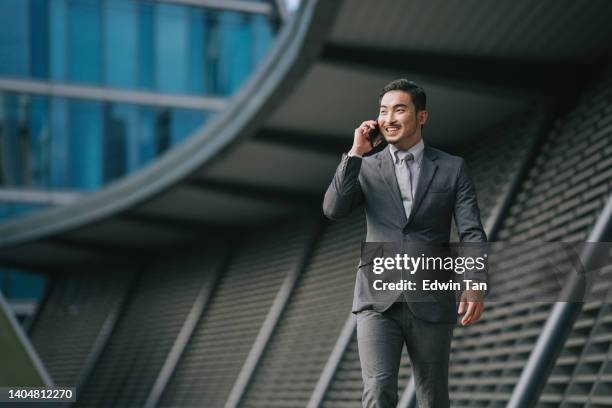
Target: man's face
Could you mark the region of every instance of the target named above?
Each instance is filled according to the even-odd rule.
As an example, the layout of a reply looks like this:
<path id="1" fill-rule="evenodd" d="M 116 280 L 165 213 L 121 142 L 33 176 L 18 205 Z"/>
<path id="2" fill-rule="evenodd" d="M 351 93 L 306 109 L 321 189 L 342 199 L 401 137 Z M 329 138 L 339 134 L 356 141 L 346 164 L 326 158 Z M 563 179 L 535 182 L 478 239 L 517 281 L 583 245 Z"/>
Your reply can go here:
<path id="1" fill-rule="evenodd" d="M 424 110 L 416 114 L 414 104 L 409 93 L 399 90 L 386 92 L 382 98 L 380 103 L 379 116 L 377 121 L 383 135 L 388 143 L 396 145 L 411 145 L 419 141 L 421 136 L 420 128 L 425 122 L 427 118 L 427 112 Z"/>

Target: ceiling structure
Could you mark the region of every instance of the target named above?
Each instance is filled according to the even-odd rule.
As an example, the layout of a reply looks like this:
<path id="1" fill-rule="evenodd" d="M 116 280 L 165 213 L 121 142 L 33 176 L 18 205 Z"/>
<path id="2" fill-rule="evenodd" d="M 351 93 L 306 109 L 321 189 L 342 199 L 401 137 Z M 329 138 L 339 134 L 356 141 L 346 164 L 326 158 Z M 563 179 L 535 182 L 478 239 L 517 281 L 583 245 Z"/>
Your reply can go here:
<path id="1" fill-rule="evenodd" d="M 71 263 L 94 262 L 102 256 L 132 254 L 196 239 L 214 240 L 248 226 L 255 226 L 320 206 L 323 193 L 343 153 L 351 147 L 353 130 L 364 120 L 375 118 L 380 89 L 391 80 L 402 76 L 416 81 L 427 90 L 429 119 L 424 131 L 426 143 L 449 149 L 486 135 L 485 129 L 522 110 L 565 94 L 576 85 L 582 85 L 609 54 L 612 29 L 606 18 L 612 11 L 612 3 L 604 0 L 582 1 L 509 1 L 485 2 L 474 0 L 369 1 L 365 0 L 326 1 L 304 0 L 299 10 L 286 21 L 272 50 L 244 87 L 213 120 L 189 138 L 140 171 L 74 202 L 0 224 L 0 264 L 40 270 L 52 270 Z"/>

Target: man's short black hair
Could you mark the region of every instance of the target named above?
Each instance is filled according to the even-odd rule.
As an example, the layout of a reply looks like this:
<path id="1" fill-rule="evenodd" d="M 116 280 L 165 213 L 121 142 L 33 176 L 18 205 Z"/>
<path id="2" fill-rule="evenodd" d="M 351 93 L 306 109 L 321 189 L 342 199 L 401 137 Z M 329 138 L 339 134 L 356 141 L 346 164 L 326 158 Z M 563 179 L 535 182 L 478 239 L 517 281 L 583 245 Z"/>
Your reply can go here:
<path id="1" fill-rule="evenodd" d="M 401 78 L 392 81 L 385 86 L 379 96 L 379 104 L 383 97 L 387 92 L 398 90 L 406 92 L 411 95 L 411 99 L 415 106 L 415 111 L 418 112 L 426 109 L 426 95 L 425 90 L 414 82 L 403 78 Z"/>

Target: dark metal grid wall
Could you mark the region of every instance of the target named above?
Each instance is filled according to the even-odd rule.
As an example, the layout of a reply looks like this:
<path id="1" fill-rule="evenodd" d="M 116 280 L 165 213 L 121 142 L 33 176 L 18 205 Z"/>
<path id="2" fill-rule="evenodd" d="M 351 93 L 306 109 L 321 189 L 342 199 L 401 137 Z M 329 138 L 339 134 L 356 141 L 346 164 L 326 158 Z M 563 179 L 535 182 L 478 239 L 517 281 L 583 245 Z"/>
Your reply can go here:
<path id="1" fill-rule="evenodd" d="M 595 93 L 586 93 L 570 114 L 558 120 L 546 140 L 519 193 L 516 197 L 499 235 L 499 240 L 522 242 L 531 240 L 579 242 L 584 240 L 602 209 L 609 193 L 612 168 L 612 152 L 603 146 L 610 143 L 609 132 L 601 131 L 602 122 L 601 114 L 607 107 L 607 98 Z M 489 303 L 483 320 L 466 331 L 465 340 L 456 344 L 451 363 L 450 383 L 453 406 L 475 406 L 498 407 L 505 406 L 548 315 L 552 304 L 534 299 L 533 287 L 543 288 L 551 282 L 550 276 L 539 274 L 534 262 L 542 253 L 522 254 L 506 251 L 492 261 L 491 289 L 500 301 Z"/>
<path id="2" fill-rule="evenodd" d="M 612 406 L 612 309 L 608 299 L 612 299 L 612 263 L 599 271 L 600 277 L 592 292 L 599 294 L 590 299 L 599 299 L 586 302 L 558 359 L 540 399 L 540 407 L 552 407 L 571 408 L 584 407 L 595 408 Z M 580 200 L 581 204 L 587 208 L 603 205 L 603 193 L 612 191 L 612 74 L 605 80 L 598 83 L 583 97 L 581 102 L 590 105 L 589 109 L 576 110 L 570 116 L 566 131 L 569 144 L 576 143 L 576 166 L 589 172 L 590 177 L 585 183 L 587 188 L 582 192 L 583 197 L 589 193 L 589 200 Z"/>
<path id="3" fill-rule="evenodd" d="M 158 259 L 149 269 L 141 272 L 124 308 L 114 331 L 91 375 L 81 391 L 77 402 L 78 406 L 142 406 L 146 400 L 161 368 L 198 294 L 204 286 L 210 285 L 220 261 L 218 256 L 204 250 L 196 253 L 177 252 L 171 257 Z"/>
<path id="4" fill-rule="evenodd" d="M 112 310 L 121 301 L 128 288 L 132 273 L 127 270 L 116 270 L 100 268 L 96 270 L 82 270 L 56 274 L 50 277 L 50 292 L 45 303 L 41 305 L 40 311 L 30 332 L 30 337 L 33 344 L 55 383 L 66 386 L 77 386 L 82 379 L 81 376 L 91 358 L 96 342 L 104 324 Z"/>
<path id="5" fill-rule="evenodd" d="M 315 246 L 313 254 L 301 276 L 288 305 L 269 344 L 241 406 L 270 408 L 275 407 L 305 407 L 308 402 L 350 311 L 356 269 L 360 255 L 361 242 L 365 233 L 365 222 L 362 210 L 357 210 L 345 219 L 326 224 L 322 234 Z"/>
<path id="6" fill-rule="evenodd" d="M 310 228 L 304 223 L 286 224 L 280 229 L 259 230 L 254 232 L 237 248 L 227 269 L 223 273 L 213 293 L 210 304 L 198 324 L 192 336 L 160 402 L 160 406 L 201 406 L 204 402 L 207 407 L 223 407 L 275 298 L 283 280 L 296 266 L 308 239 Z"/>

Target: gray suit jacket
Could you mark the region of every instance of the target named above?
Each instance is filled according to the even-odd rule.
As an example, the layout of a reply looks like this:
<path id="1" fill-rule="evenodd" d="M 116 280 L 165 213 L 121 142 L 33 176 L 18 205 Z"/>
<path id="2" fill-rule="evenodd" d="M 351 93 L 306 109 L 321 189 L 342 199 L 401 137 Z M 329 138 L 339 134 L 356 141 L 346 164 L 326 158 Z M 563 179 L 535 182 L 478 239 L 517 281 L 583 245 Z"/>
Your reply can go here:
<path id="1" fill-rule="evenodd" d="M 345 153 L 325 194 L 323 205 L 323 213 L 332 220 L 343 218 L 359 205 L 364 204 L 367 224 L 366 242 L 446 242 L 450 240 L 451 222 L 453 213 L 461 242 L 486 242 L 487 238 L 481 223 L 475 190 L 463 159 L 426 145 L 410 217 L 406 219 L 393 163 L 388 146 L 376 154 L 364 158 L 350 157 Z M 435 302 L 408 302 L 410 309 L 419 318 L 430 321 L 457 322 L 457 308 L 455 295 L 446 290 L 441 293 L 432 293 Z M 371 262 L 361 261 L 358 266 L 352 309 L 353 314 L 365 309 L 384 311 L 398 299 L 397 293 L 389 292 L 387 297 L 374 302 L 368 294 L 366 274 Z M 487 281 L 486 273 L 473 277 L 477 280 Z"/>

